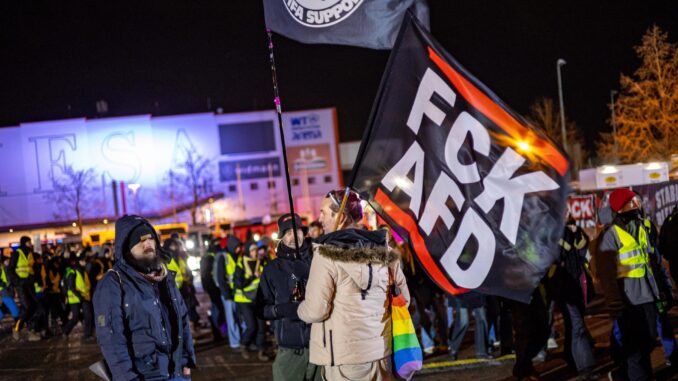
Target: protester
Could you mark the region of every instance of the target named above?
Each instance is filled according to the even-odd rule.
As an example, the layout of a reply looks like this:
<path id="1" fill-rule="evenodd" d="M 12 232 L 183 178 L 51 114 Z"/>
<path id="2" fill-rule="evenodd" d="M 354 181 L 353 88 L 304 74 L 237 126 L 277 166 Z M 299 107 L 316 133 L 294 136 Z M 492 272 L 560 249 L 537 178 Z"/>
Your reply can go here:
<path id="1" fill-rule="evenodd" d="M 520 380 L 530 381 L 540 379 L 537 374 L 533 365 L 533 360 L 545 346 L 549 336 L 550 330 L 548 312 L 548 305 L 550 302 L 547 297 L 545 288 L 542 281 L 537 287 L 533 293 L 529 304 L 513 301 L 509 301 L 512 315 L 512 319 L 514 334 L 514 344 L 516 359 L 513 369 L 513 376 Z"/>
<path id="2" fill-rule="evenodd" d="M 115 223 L 116 239 L 116 259 L 113 271 L 109 271 L 99 283 L 94 299 L 97 327 L 97 338 L 102 352 L 115 380 L 177 380 L 190 378 L 191 368 L 195 368 L 196 361 L 186 308 L 175 283 L 174 274 L 168 271 L 166 265 L 170 256 L 162 252 L 158 235 L 152 226 L 143 218 L 136 216 L 124 216 Z"/>
<path id="3" fill-rule="evenodd" d="M 84 331 L 83 338 L 86 340 L 92 338 L 93 330 L 93 315 L 91 297 L 91 285 L 88 274 L 85 270 L 86 260 L 84 252 L 80 257 L 69 257 L 69 265 L 66 269 L 64 277 L 64 285 L 67 296 L 67 301 L 70 311 L 70 318 L 63 327 L 63 334 L 67 339 L 72 330 L 79 321 L 81 308 Z"/>
<path id="4" fill-rule="evenodd" d="M 217 245 L 215 242 L 211 242 L 208 248 L 208 252 L 202 257 L 200 264 L 200 274 L 203 290 L 208 294 L 211 304 L 209 320 L 213 336 L 213 341 L 218 342 L 223 340 L 221 327 L 226 325 L 226 321 L 224 315 L 224 309 L 219 288 L 214 278 L 215 254 L 216 256 Z"/>
<path id="5" fill-rule="evenodd" d="M 622 350 L 626 376 L 631 380 L 648 380 L 654 378 L 650 355 L 654 347 L 657 334 L 656 325 L 658 308 L 662 308 L 662 300 L 653 270 L 655 266 L 653 256 L 650 249 L 649 236 L 641 216 L 639 197 L 630 189 L 617 189 L 611 193 L 609 200 L 611 209 L 616 215 L 611 226 L 604 231 L 599 241 L 597 256 L 597 272 L 604 291 L 606 305 L 611 317 L 617 321 L 621 336 Z"/>
<path id="6" fill-rule="evenodd" d="M 309 229 L 302 225 L 301 218 L 297 215 L 285 214 L 278 219 L 278 235 L 281 239 L 277 247 L 277 258 L 270 263 L 264 268 L 257 294 L 256 306 L 258 318 L 274 321 L 274 327 L 275 337 L 279 348 L 272 368 L 274 380 L 320 380 L 320 372 L 317 366 L 309 363 L 309 350 L 310 326 L 300 320 L 296 310 L 303 299 L 311 265 L 311 238 L 304 239 Z M 297 228 L 296 236 L 297 240 L 296 246 L 293 221 Z M 298 244 L 299 252 L 295 249 Z"/>
<path id="7" fill-rule="evenodd" d="M 551 291 L 563 316 L 565 328 L 565 341 L 564 345 L 565 357 L 569 365 L 578 372 L 580 380 L 594 379 L 592 374 L 595 363 L 592 348 L 584 318 L 585 305 L 594 297 L 593 280 L 588 271 L 588 262 L 586 257 L 589 238 L 582 228 L 578 227 L 573 219 L 567 218 L 563 236 L 559 242 L 560 250 L 560 255 L 556 265 L 556 272 L 553 278 L 554 286 Z"/>
<path id="8" fill-rule="evenodd" d="M 315 239 L 324 234 L 324 230 L 322 225 L 318 220 L 311 222 L 309 226 L 308 235 L 310 238 Z"/>
<path id="9" fill-rule="evenodd" d="M 469 310 L 471 310 L 474 317 L 475 325 L 474 335 L 475 341 L 475 357 L 479 359 L 488 359 L 492 358 L 488 345 L 488 325 L 485 306 L 486 302 L 485 296 L 476 292 L 470 291 L 467 293 L 450 297 L 450 302 L 457 314 L 454 320 L 453 328 L 450 340 L 450 352 L 453 360 L 457 360 L 462 341 L 469 327 Z"/>
<path id="10" fill-rule="evenodd" d="M 258 257 L 258 246 L 253 242 L 246 245 L 247 249 L 247 254 L 240 257 L 237 262 L 234 277 L 234 285 L 235 293 L 234 300 L 236 304 L 236 309 L 240 318 L 245 323 L 245 330 L 242 332 L 240 344 L 241 354 L 244 359 L 249 359 L 248 351 L 253 350 L 258 352 L 257 358 L 261 361 L 267 361 L 270 359 L 264 354 L 265 334 L 265 330 L 264 321 L 256 317 L 254 302 L 260 282 L 261 275 L 263 271 L 263 263 Z"/>
<path id="11" fill-rule="evenodd" d="M 234 301 L 234 281 L 237 259 L 242 251 L 242 244 L 236 236 L 230 234 L 228 237 L 220 240 L 219 247 L 216 255 L 215 266 L 213 271 L 216 282 L 219 288 L 224 310 L 228 333 L 229 344 L 232 349 L 240 349 L 241 331 L 245 329 L 244 323 L 240 321 L 239 316 L 236 311 L 236 305 Z"/>
<path id="12" fill-rule="evenodd" d="M 298 316 L 307 323 L 312 323 L 310 343 L 310 363 L 323 366 L 322 373 L 324 380 L 393 380 L 391 319 L 388 299 L 390 290 L 395 284 L 409 304 L 409 292 L 400 264 L 399 253 L 388 248 L 385 230 L 369 231 L 355 229 L 355 225 L 362 219 L 362 210 L 359 197 L 353 192 L 348 193 L 345 209 L 340 211 L 344 190 L 330 191 L 321 203 L 319 220 L 326 234 L 316 239 L 309 279 L 304 300 L 297 309 Z"/>
<path id="13" fill-rule="evenodd" d="M 30 238 L 23 235 L 20 239 L 20 245 L 12 254 L 7 269 L 7 275 L 18 293 L 21 307 L 21 315 L 14 328 L 13 333 L 13 337 L 16 341 L 20 339 L 20 332 L 25 325 L 28 325 L 29 330 L 28 337 L 28 341 L 37 341 L 41 339 L 40 335 L 35 331 L 36 325 L 36 315 L 40 314 L 41 307 L 37 300 L 35 292 L 33 262 L 33 246 Z"/>
<path id="14" fill-rule="evenodd" d="M 10 286 L 9 278 L 7 276 L 6 268 L 9 263 L 9 258 L 2 257 L 2 263 L 0 263 L 0 296 L 2 303 L 9 311 L 11 315 L 15 322 L 19 319 L 19 308 L 16 304 L 13 297 L 13 292 Z M 0 321 L 4 318 L 4 314 L 0 308 Z"/>
<path id="15" fill-rule="evenodd" d="M 54 335 L 58 335 L 59 333 L 58 328 L 65 324 L 67 319 L 66 312 L 61 304 L 63 299 L 61 290 L 62 268 L 62 258 L 55 256 L 48 261 L 47 268 L 47 290 L 44 298 L 45 302 L 45 308 L 47 325 L 49 334 Z"/>

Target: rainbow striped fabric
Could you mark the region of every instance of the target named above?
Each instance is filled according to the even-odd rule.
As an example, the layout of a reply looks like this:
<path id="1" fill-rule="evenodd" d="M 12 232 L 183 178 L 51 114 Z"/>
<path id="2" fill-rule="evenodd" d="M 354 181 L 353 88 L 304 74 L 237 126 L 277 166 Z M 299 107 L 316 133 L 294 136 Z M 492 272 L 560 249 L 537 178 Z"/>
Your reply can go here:
<path id="1" fill-rule="evenodd" d="M 393 338 L 393 362 L 394 368 L 398 376 L 406 380 L 410 380 L 416 371 L 422 369 L 423 357 L 421 349 L 417 338 L 412 320 L 408 310 L 406 301 L 401 293 L 399 296 L 392 296 L 391 303 L 392 332 Z"/>

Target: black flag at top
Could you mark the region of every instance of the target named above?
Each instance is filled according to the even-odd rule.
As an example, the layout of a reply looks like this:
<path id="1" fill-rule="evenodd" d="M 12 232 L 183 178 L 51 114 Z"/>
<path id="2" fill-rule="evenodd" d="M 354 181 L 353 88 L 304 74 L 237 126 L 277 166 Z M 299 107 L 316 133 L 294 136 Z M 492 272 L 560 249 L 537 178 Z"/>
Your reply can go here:
<path id="1" fill-rule="evenodd" d="M 568 180 L 568 159 L 561 149 L 542 132 L 529 127 L 524 119 L 510 109 L 491 91 L 465 70 L 408 12 L 389 60 L 353 172 L 351 186 L 362 193 L 368 193 L 371 206 L 401 236 L 406 237 L 418 261 L 435 283 L 450 294 L 459 294 L 472 290 L 527 302 L 536 286 L 558 254 L 558 242 L 562 233 Z"/>

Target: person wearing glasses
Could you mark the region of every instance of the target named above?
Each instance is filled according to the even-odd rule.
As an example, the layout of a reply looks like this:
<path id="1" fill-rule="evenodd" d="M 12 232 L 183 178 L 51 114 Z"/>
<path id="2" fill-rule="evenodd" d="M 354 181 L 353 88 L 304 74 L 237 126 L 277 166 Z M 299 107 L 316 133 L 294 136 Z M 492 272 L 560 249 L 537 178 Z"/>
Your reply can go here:
<path id="1" fill-rule="evenodd" d="M 369 231 L 355 228 L 361 222 L 363 215 L 359 197 L 356 193 L 337 190 L 328 193 L 321 203 L 319 220 L 326 234 L 317 238 L 314 245 L 312 262 L 304 300 L 299 306 L 297 312 L 299 318 L 307 323 L 312 323 L 310 343 L 310 362 L 320 366 L 323 380 L 395 380 L 391 365 L 392 343 L 390 309 L 388 298 L 389 289 L 396 284 L 409 304 L 409 293 L 400 264 L 400 254 L 388 247 L 385 229 Z M 346 195 L 345 208 L 340 208 Z"/>

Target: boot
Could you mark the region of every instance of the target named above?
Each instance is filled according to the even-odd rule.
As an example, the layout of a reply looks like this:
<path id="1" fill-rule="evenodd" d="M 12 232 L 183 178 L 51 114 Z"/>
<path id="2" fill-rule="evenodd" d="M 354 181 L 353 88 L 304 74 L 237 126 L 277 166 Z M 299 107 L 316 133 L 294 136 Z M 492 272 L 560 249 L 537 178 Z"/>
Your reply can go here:
<path id="1" fill-rule="evenodd" d="M 260 350 L 258 353 L 257 357 L 259 361 L 261 361 L 266 362 L 270 360 L 268 356 L 266 354 L 265 355 L 263 350 Z"/>
<path id="2" fill-rule="evenodd" d="M 20 332 L 18 330 L 14 329 L 12 331 L 12 336 L 15 341 L 19 341 L 21 337 L 20 336 Z"/>
<path id="3" fill-rule="evenodd" d="M 240 352 L 243 359 L 248 360 L 250 359 L 250 357 L 248 353 L 247 347 L 243 345 L 244 346 L 241 346 Z"/>

